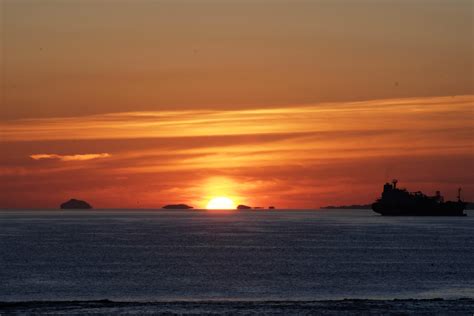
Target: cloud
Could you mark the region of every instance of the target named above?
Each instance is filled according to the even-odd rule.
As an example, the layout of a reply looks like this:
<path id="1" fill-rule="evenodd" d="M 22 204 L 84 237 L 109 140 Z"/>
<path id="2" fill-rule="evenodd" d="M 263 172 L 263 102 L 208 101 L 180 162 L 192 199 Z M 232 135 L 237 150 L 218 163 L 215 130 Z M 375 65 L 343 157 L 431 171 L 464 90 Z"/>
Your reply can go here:
<path id="1" fill-rule="evenodd" d="M 36 154 L 30 155 L 30 159 L 31 158 L 35 160 L 50 159 L 56 159 L 62 161 L 83 161 L 110 157 L 111 155 L 107 153 L 101 153 L 97 154 L 80 154 L 70 155 L 48 154 Z"/>
<path id="2" fill-rule="evenodd" d="M 313 104 L 251 110 L 175 111 L 137 112 L 101 114 L 80 117 L 15 120 L 0 123 L 2 142 L 53 140 L 72 140 L 157 138 L 202 137 L 253 135 L 271 135 L 278 134 L 370 130 L 374 132 L 394 128 L 405 131 L 410 129 L 425 130 L 453 128 L 470 128 L 472 124 L 474 95 L 465 96 L 416 98 Z"/>

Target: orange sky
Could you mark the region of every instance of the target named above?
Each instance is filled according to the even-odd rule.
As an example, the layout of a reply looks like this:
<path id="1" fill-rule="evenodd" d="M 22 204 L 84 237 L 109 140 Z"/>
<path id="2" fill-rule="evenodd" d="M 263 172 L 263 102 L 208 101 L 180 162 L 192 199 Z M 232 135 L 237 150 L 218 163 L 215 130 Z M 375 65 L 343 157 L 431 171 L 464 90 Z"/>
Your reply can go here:
<path id="1" fill-rule="evenodd" d="M 384 181 L 396 176 L 409 188 L 431 192 L 439 188 L 449 197 L 453 198 L 459 185 L 464 187 L 466 197 L 472 198 L 474 190 L 472 162 L 474 126 L 473 95 L 462 96 L 395 99 L 340 103 L 327 103 L 267 109 L 241 110 L 210 110 L 113 113 L 69 118 L 29 119 L 9 121 L 0 125 L 3 132 L 0 195 L 4 207 L 53 206 L 66 197 L 75 196 L 86 198 L 98 207 L 155 207 L 170 203 L 185 202 L 203 208 L 210 197 L 222 195 L 231 197 L 238 203 L 247 203 L 252 205 L 308 208 L 334 203 L 368 203 L 377 196 Z"/>
<path id="2" fill-rule="evenodd" d="M 202 208 L 212 196 L 226 195 L 241 203 L 257 206 L 312 208 L 328 204 L 369 203 L 377 197 L 385 181 L 398 177 L 402 186 L 431 193 L 439 188 L 448 198 L 454 198 L 458 187 L 462 185 L 466 199 L 474 200 L 473 163 L 474 94 L 473 1 L 412 0 L 402 1 L 336 0 L 332 1 L 276 0 L 236 1 L 187 0 L 127 1 L 72 0 L 66 1 L 2 0 L 0 4 L 1 15 L 0 198 L 0 207 L 54 207 L 70 197 L 84 198 L 97 207 L 158 207 L 168 203 L 188 203 Z"/>

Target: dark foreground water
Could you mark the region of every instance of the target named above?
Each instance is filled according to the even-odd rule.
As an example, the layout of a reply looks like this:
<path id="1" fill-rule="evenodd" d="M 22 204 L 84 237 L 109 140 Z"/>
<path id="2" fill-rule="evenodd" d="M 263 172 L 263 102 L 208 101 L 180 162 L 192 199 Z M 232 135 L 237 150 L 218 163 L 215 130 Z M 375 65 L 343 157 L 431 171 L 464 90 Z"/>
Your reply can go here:
<path id="1" fill-rule="evenodd" d="M 0 312 L 108 313 L 204 312 L 225 312 L 286 314 L 291 313 L 327 313 L 388 312 L 463 313 L 471 315 L 474 311 L 474 213 L 470 211 L 468 217 L 439 218 L 433 217 L 383 217 L 366 210 L 225 212 L 181 211 L 0 211 L 0 303 Z"/>

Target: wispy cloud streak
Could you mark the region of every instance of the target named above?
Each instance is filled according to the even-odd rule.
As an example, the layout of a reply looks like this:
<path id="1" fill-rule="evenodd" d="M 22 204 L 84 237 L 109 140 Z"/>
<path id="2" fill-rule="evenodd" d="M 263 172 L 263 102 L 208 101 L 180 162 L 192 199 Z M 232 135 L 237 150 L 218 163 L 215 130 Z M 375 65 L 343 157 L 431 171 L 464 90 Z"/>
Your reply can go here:
<path id="1" fill-rule="evenodd" d="M 155 138 L 209 136 L 316 132 L 354 130 L 371 130 L 376 131 L 396 128 L 402 130 L 412 129 L 423 130 L 468 126 L 472 123 L 473 115 L 474 96 L 466 96 L 401 99 L 343 103 L 331 103 L 270 109 L 225 111 L 180 111 L 115 113 L 80 117 L 18 120 L 1 123 L 2 141 L 62 140 L 75 139 L 110 139 Z"/>
<path id="2" fill-rule="evenodd" d="M 84 161 L 103 158 L 107 158 L 111 156 L 110 154 L 106 153 L 101 153 L 97 154 L 80 154 L 70 155 L 48 154 L 34 154 L 29 156 L 34 160 L 53 159 L 62 161 L 66 162 L 73 161 Z"/>

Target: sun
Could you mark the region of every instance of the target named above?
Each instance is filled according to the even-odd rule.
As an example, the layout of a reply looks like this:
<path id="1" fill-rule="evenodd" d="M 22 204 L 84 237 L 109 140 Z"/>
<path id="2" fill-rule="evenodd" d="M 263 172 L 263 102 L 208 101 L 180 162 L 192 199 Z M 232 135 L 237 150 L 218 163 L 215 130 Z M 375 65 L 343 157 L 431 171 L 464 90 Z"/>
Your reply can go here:
<path id="1" fill-rule="evenodd" d="M 229 198 L 225 197 L 216 197 L 211 199 L 208 203 L 206 207 L 206 209 L 222 210 L 229 209 L 236 209 L 235 203 Z"/>

